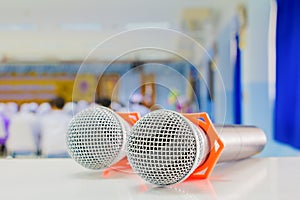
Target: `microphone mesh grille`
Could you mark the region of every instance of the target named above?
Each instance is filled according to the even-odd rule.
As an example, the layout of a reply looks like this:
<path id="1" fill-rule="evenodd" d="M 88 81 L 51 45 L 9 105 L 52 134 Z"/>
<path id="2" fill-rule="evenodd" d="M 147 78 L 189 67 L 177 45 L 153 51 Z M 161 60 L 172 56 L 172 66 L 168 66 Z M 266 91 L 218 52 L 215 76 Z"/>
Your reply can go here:
<path id="1" fill-rule="evenodd" d="M 73 117 L 69 125 L 67 133 L 67 144 L 69 153 L 72 158 L 77 162 L 84 167 L 91 169 L 99 169 L 110 166 L 120 154 L 124 143 L 126 130 L 119 118 L 114 112 L 107 108 L 98 106 L 96 107 L 91 107 L 82 111 Z"/>
<path id="2" fill-rule="evenodd" d="M 150 113 L 138 121 L 131 129 L 127 143 L 127 154 L 129 162 L 133 168 L 142 178 L 151 183 L 158 185 L 169 185 L 177 183 L 185 179 L 193 170 L 200 161 L 199 152 L 202 156 L 201 148 L 198 148 L 199 145 L 203 145 L 204 141 L 199 138 L 194 128 L 183 116 L 175 112 L 167 110 L 159 110 Z"/>

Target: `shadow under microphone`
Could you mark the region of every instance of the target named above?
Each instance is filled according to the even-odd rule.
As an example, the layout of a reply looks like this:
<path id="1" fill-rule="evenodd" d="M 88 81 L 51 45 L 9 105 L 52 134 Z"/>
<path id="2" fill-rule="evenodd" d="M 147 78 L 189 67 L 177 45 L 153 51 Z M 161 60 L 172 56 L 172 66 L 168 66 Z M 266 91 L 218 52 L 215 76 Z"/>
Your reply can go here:
<path id="1" fill-rule="evenodd" d="M 261 152 L 265 145 L 267 140 L 263 131 L 259 128 L 247 126 L 214 126 L 206 113 L 181 114 L 170 110 L 158 110 L 150 113 L 139 120 L 131 129 L 126 146 L 128 160 L 133 170 L 145 180 L 155 185 L 164 186 L 175 184 L 188 179 L 200 179 L 207 178 L 211 173 L 216 163 L 247 158 Z"/>
<path id="2" fill-rule="evenodd" d="M 128 113 L 117 113 L 106 107 L 96 105 L 88 108 L 80 112 L 73 117 L 69 124 L 66 135 L 67 137 L 66 142 L 69 155 L 79 164 L 85 168 L 97 170 L 109 167 L 117 163 L 126 156 L 125 148 L 126 138 L 130 128 L 139 118 L 139 114 L 134 112 Z"/>

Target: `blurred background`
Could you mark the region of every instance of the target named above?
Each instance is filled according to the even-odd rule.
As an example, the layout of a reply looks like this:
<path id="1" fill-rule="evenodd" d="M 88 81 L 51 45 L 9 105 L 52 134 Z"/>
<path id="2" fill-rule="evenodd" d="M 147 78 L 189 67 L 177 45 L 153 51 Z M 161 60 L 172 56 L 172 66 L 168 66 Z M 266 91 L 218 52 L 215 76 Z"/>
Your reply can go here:
<path id="1" fill-rule="evenodd" d="M 1 157 L 31 156 L 36 157 L 68 157 L 65 147 L 65 136 L 66 128 L 73 115 L 92 105 L 98 104 L 110 107 L 116 111 L 139 111 L 143 115 L 153 110 L 163 108 L 183 112 L 207 112 L 215 123 L 254 125 L 263 129 L 268 136 L 268 144 L 260 156 L 291 156 L 300 155 L 300 128 L 297 124 L 299 117 L 297 96 L 299 92 L 297 76 L 297 67 L 300 63 L 296 53 L 299 45 L 297 22 L 300 5 L 297 1 L 254 0 L 197 0 L 179 1 L 165 0 L 148 2 L 135 0 L 128 1 L 70 0 L 61 1 L 55 0 L 38 1 L 34 0 L 1 0 L 0 35 L 0 115 L 2 122 L 0 134 Z"/>

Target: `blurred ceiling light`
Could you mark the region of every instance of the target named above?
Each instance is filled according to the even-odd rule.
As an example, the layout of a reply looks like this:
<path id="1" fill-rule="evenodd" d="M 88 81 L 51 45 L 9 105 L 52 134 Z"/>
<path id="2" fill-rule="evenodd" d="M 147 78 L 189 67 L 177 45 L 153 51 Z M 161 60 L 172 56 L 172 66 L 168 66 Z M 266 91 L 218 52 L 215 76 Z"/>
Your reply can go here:
<path id="1" fill-rule="evenodd" d="M 62 24 L 61 23 L 60 28 L 64 30 L 79 31 L 100 31 L 102 28 L 100 24 L 92 23 L 71 23 L 67 24 Z"/>
<path id="2" fill-rule="evenodd" d="M 144 22 L 140 23 L 128 23 L 125 27 L 127 30 L 141 28 L 161 28 L 166 29 L 171 28 L 170 23 L 166 22 Z"/>
<path id="3" fill-rule="evenodd" d="M 38 29 L 36 25 L 30 24 L 0 24 L 0 31 L 31 31 L 36 30 Z"/>

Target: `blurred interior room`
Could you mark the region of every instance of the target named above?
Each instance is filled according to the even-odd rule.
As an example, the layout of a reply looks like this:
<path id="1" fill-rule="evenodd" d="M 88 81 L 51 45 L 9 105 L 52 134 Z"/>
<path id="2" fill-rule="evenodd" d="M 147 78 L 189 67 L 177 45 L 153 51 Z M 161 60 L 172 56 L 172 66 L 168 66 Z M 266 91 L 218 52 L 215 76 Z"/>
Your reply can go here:
<path id="1" fill-rule="evenodd" d="M 281 13 L 280 1 L 270 0 L 233 0 L 229 1 L 209 0 L 198 0 L 180 1 L 162 0 L 158 2 L 133 0 L 129 1 L 69 0 L 62 1 L 54 0 L 39 1 L 29 0 L 1 0 L 0 37 L 0 114 L 2 121 L 0 133 L 1 158 L 15 157 L 54 158 L 69 157 L 65 145 L 65 133 L 69 122 L 75 114 L 92 105 L 99 104 L 109 107 L 115 111 L 139 111 L 142 116 L 153 110 L 166 109 L 184 113 L 207 112 L 214 124 L 232 124 L 253 125 L 262 129 L 267 135 L 268 143 L 259 157 L 300 156 L 300 140 L 298 120 L 300 108 L 297 100 L 299 80 L 297 80 L 299 59 L 295 53 L 299 47 L 299 29 L 296 22 L 299 18 L 299 14 L 289 14 L 283 4 Z M 285 20 L 290 22 L 290 31 L 285 29 Z"/>

